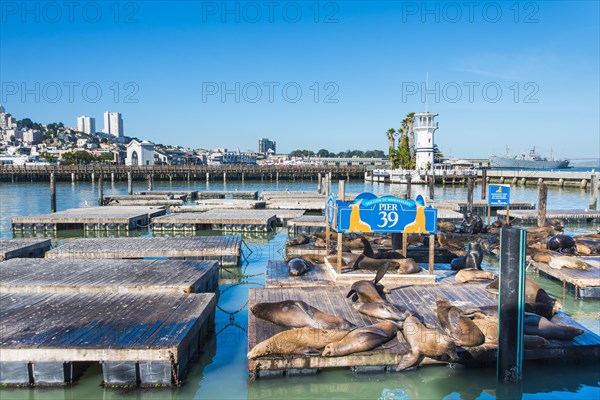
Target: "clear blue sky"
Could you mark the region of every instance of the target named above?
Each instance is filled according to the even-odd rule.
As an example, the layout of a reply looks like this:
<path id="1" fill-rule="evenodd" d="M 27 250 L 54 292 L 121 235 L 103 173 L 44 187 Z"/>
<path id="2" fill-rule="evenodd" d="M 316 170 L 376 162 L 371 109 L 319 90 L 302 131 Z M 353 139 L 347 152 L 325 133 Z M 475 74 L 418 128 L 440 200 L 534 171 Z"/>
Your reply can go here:
<path id="1" fill-rule="evenodd" d="M 71 9 L 62 2 L 1 2 L 0 14 L 0 102 L 17 118 L 27 117 L 43 123 L 61 121 L 72 127 L 81 113 L 95 117 L 98 131 L 102 129 L 104 110 L 122 112 L 126 134 L 158 142 L 205 148 L 256 149 L 259 137 L 276 139 L 279 153 L 299 148 L 339 150 L 354 149 L 387 149 L 385 130 L 398 127 L 407 112 L 425 110 L 420 87 L 429 73 L 429 110 L 440 114 L 435 141 L 446 155 L 481 158 L 504 153 L 507 144 L 513 152 L 522 152 L 535 145 L 542 152 L 572 158 L 600 156 L 599 96 L 599 1 L 484 2 L 469 7 L 468 2 L 320 2 L 316 8 L 314 2 L 229 2 L 226 11 L 221 2 L 168 2 L 152 1 L 124 2 L 80 2 Z"/>

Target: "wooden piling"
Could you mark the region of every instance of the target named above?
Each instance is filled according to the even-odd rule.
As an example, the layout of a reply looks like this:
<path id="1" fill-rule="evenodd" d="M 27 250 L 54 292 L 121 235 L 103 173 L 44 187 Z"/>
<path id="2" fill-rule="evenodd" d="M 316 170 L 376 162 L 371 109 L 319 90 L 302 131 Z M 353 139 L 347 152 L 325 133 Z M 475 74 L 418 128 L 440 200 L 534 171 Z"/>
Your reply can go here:
<path id="1" fill-rule="evenodd" d="M 547 202 L 547 194 L 548 192 L 546 184 L 542 182 L 539 186 L 538 197 L 538 216 L 537 221 L 539 228 L 545 225 L 546 218 Z"/>
<path id="2" fill-rule="evenodd" d="M 51 212 L 54 213 L 56 212 L 56 189 L 55 176 L 53 172 L 50 175 L 50 204 Z"/>
<path id="3" fill-rule="evenodd" d="M 591 179 L 590 190 L 590 196 L 589 209 L 597 210 L 598 208 L 599 196 L 600 188 L 600 175 L 598 174 L 594 174 Z"/>
<path id="4" fill-rule="evenodd" d="M 149 174 L 148 177 L 148 191 L 153 191 L 153 178 L 152 174 Z"/>
<path id="5" fill-rule="evenodd" d="M 103 174 L 100 174 L 98 182 L 98 206 L 103 206 L 104 204 L 103 184 Z"/>
<path id="6" fill-rule="evenodd" d="M 432 202 L 434 199 L 434 189 L 435 179 L 433 174 L 427 176 L 428 178 L 429 194 L 429 198 Z"/>
<path id="7" fill-rule="evenodd" d="M 318 184 L 317 191 L 320 195 L 322 192 L 322 177 L 321 173 L 318 173 L 317 186 Z"/>
<path id="8" fill-rule="evenodd" d="M 342 263 L 342 256 L 343 248 L 342 244 L 343 240 L 343 233 L 338 231 L 337 239 L 338 243 L 337 250 L 337 273 L 341 275 Z M 341 179 L 338 183 L 338 198 L 343 201 L 345 201 L 345 181 Z"/>
<path id="9" fill-rule="evenodd" d="M 430 274 L 434 274 L 434 268 L 435 262 L 434 264 L 435 256 L 435 235 L 431 234 L 430 236 L 429 234 L 429 272 Z"/>
<path id="10" fill-rule="evenodd" d="M 482 171 L 482 184 L 481 199 L 484 200 L 486 199 L 487 185 L 487 171 L 488 170 L 484 169 Z"/>
<path id="11" fill-rule="evenodd" d="M 407 174 L 406 177 L 406 191 L 407 199 L 411 199 L 412 174 Z"/>
<path id="12" fill-rule="evenodd" d="M 128 188 L 128 195 L 132 195 L 133 194 L 132 185 L 132 176 L 131 172 L 127 172 Z"/>
<path id="13" fill-rule="evenodd" d="M 467 212 L 473 213 L 473 206 L 474 186 L 474 178 L 470 176 L 467 180 Z"/>

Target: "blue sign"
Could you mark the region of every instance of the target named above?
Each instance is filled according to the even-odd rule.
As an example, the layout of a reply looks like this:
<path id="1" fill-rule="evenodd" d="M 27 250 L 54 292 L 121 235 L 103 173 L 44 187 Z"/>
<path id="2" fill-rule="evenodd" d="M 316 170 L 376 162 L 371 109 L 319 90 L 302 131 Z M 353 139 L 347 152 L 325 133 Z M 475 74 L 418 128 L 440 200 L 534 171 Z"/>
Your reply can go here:
<path id="1" fill-rule="evenodd" d="M 437 209 L 425 205 L 424 199 L 420 194 L 416 200 L 398 198 L 393 196 L 378 197 L 371 193 L 362 193 L 351 202 L 346 202 L 334 199 L 331 195 L 327 202 L 327 215 L 330 227 L 338 232 L 349 233 L 353 232 L 360 233 L 377 232 L 382 233 L 412 233 L 435 234 L 437 230 Z"/>
<path id="2" fill-rule="evenodd" d="M 506 207 L 510 206 L 510 185 L 488 185 L 488 205 L 494 207 Z"/>

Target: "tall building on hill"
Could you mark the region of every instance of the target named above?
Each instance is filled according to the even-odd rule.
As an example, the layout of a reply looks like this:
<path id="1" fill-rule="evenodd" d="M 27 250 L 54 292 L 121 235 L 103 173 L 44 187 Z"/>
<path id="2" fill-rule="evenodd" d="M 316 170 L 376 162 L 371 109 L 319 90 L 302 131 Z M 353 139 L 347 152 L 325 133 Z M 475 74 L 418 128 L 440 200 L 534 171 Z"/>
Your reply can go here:
<path id="1" fill-rule="evenodd" d="M 123 130 L 123 120 L 120 112 L 110 112 L 108 111 L 104 113 L 104 127 L 103 132 L 112 135 L 121 140 L 122 140 L 124 135 Z"/>
<path id="2" fill-rule="evenodd" d="M 87 134 L 92 134 L 96 132 L 95 122 L 95 118 L 94 118 L 87 116 L 83 115 L 77 118 L 77 129 L 79 132 L 83 132 Z"/>
<path id="3" fill-rule="evenodd" d="M 267 139 L 268 138 L 261 138 L 260 140 L 259 138 L 258 148 L 258 152 L 260 153 L 267 154 L 268 150 L 270 149 L 273 154 L 276 154 L 276 141 Z"/>

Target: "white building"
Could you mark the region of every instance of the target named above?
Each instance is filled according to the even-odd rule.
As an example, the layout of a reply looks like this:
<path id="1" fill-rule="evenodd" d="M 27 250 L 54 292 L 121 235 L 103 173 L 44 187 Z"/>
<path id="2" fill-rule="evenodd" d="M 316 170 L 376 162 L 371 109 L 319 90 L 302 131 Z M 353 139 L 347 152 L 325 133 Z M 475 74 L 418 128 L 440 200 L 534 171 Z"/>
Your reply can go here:
<path id="1" fill-rule="evenodd" d="M 433 120 L 438 114 L 427 112 L 415 114 L 414 128 L 416 135 L 416 168 L 420 170 L 428 170 L 433 168 L 434 160 L 434 133 L 438 128 L 438 123 Z"/>
<path id="2" fill-rule="evenodd" d="M 154 151 L 154 144 L 150 142 L 145 140 L 140 143 L 136 140 L 132 140 L 131 142 L 127 144 L 127 156 L 125 162 L 126 165 L 154 165 L 155 160 Z"/>
<path id="3" fill-rule="evenodd" d="M 108 111 L 104 113 L 104 127 L 103 132 L 110 134 L 122 140 L 124 135 L 123 130 L 123 120 L 121 114 L 117 112 L 110 112 Z"/>
<path id="4" fill-rule="evenodd" d="M 84 133 L 88 134 L 92 134 L 96 132 L 95 122 L 95 118 L 94 118 L 87 116 L 83 115 L 77 118 L 77 130 Z"/>

